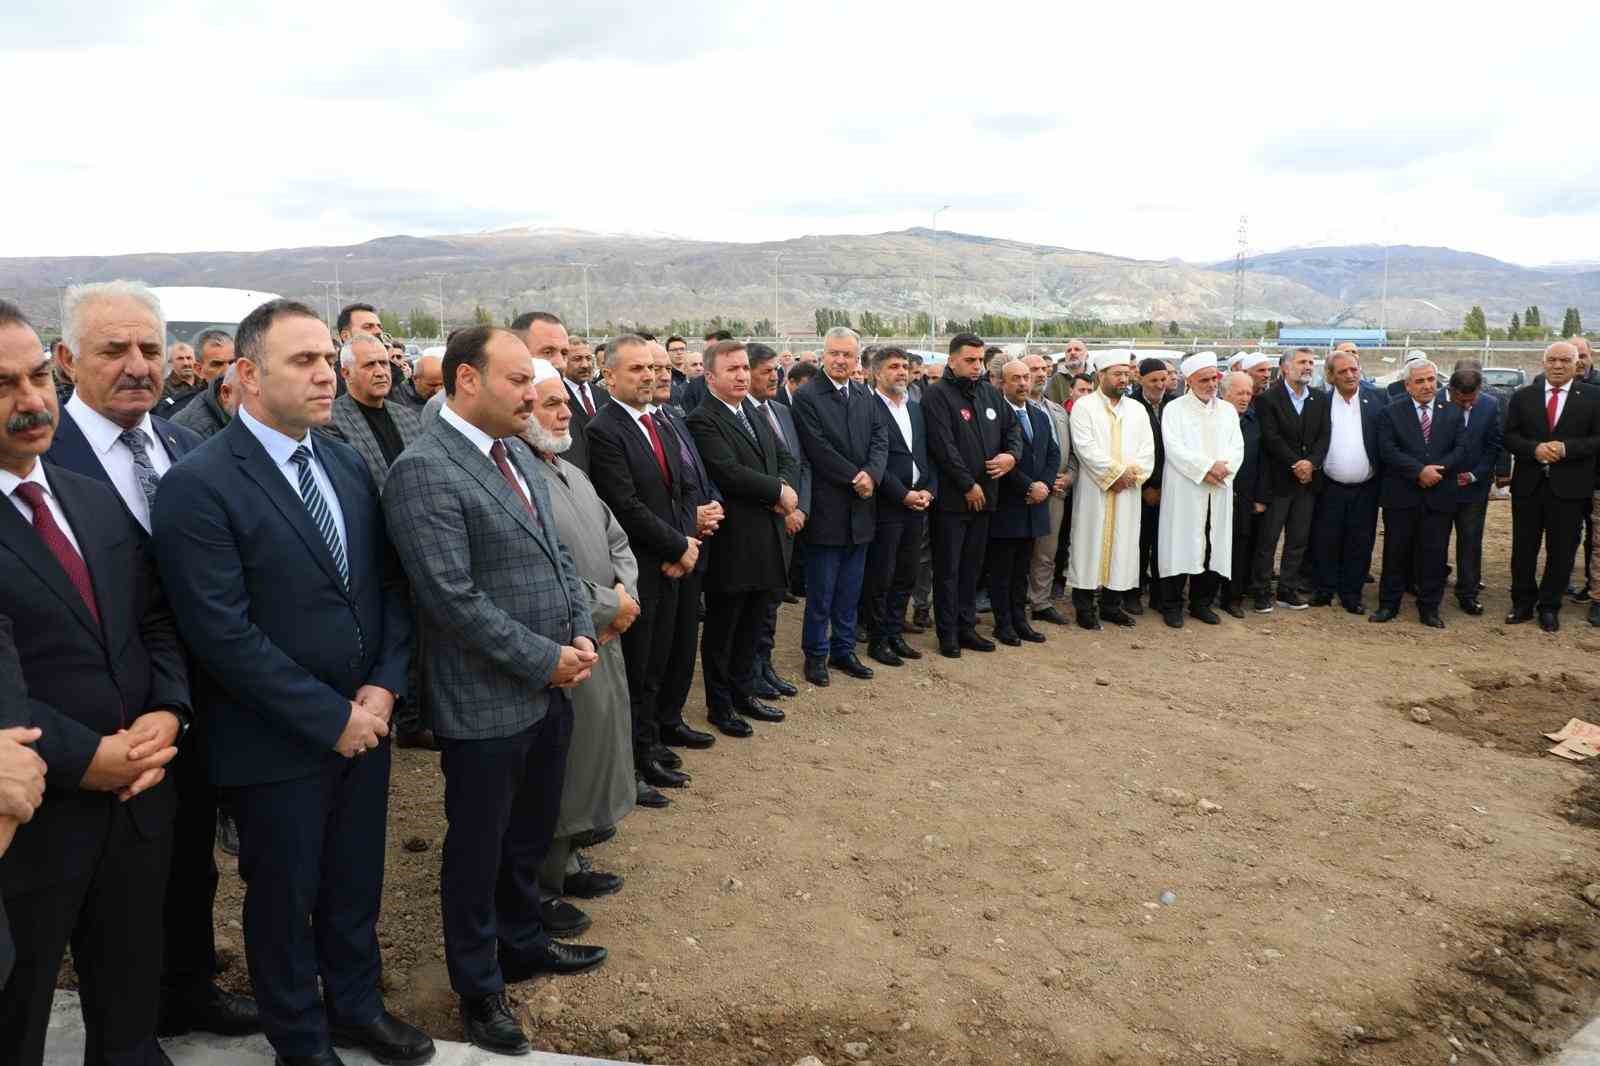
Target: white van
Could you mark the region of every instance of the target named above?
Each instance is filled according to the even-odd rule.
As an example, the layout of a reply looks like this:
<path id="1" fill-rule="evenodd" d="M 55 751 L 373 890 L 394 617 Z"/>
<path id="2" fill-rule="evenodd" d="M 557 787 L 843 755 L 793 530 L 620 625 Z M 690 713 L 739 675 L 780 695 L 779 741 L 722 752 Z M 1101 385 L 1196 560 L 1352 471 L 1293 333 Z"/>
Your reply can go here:
<path id="1" fill-rule="evenodd" d="M 261 304 L 280 298 L 276 293 L 217 287 L 174 286 L 157 287 L 152 290 L 160 300 L 166 321 L 168 345 L 179 341 L 192 345 L 199 334 L 208 329 L 219 328 L 233 334 L 244 317 Z"/>

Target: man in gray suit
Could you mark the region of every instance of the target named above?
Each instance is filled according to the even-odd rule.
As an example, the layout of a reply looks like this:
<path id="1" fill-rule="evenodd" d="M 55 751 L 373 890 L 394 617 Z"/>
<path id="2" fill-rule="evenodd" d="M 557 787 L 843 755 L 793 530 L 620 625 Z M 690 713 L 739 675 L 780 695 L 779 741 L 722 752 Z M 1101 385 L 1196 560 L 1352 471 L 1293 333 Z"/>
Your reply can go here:
<path id="1" fill-rule="evenodd" d="M 1028 355 L 1023 360 L 1030 372 L 1030 391 L 1029 404 L 1041 408 L 1048 415 L 1050 428 L 1059 448 L 1060 456 L 1048 500 L 1050 533 L 1036 540 L 1030 564 L 1028 596 L 1031 619 L 1065 626 L 1068 620 L 1054 606 L 1051 595 L 1059 535 L 1067 513 L 1067 499 L 1074 476 L 1075 461 L 1072 454 L 1069 416 L 1065 407 L 1046 394 L 1050 370 L 1048 362 L 1042 355 Z"/>
<path id="2" fill-rule="evenodd" d="M 540 873 L 558 819 L 573 718 L 568 691 L 587 679 L 598 660 L 589 603 L 572 558 L 554 532 L 550 491 L 533 466 L 538 461 L 521 440 L 538 397 L 532 355 L 513 331 L 481 325 L 458 332 L 447 346 L 443 367 L 447 401 L 435 419 L 390 468 L 383 499 L 388 526 L 430 630 L 429 724 L 440 744 L 448 826 L 443 852 L 441 891 L 447 970 L 461 1004 L 465 1034 L 475 1045 L 502 1054 L 525 1054 L 530 1048 L 504 996 L 505 985 L 545 973 L 577 973 L 603 964 L 605 949 L 554 942 L 540 921 Z"/>
<path id="3" fill-rule="evenodd" d="M 796 538 L 803 529 L 811 509 L 811 468 L 800 445 L 798 431 L 789 405 L 775 402 L 782 387 L 778 377 L 777 352 L 767 345 L 755 343 L 749 346 L 750 376 L 749 397 L 758 414 L 765 418 L 780 444 L 796 461 L 798 507 L 784 519 L 785 537 L 784 543 L 786 573 L 791 563 Z M 755 694 L 758 699 L 796 696 L 799 690 L 789 681 L 776 674 L 771 655 L 775 645 L 778 610 L 784 599 L 781 595 L 771 599 L 757 644 Z"/>

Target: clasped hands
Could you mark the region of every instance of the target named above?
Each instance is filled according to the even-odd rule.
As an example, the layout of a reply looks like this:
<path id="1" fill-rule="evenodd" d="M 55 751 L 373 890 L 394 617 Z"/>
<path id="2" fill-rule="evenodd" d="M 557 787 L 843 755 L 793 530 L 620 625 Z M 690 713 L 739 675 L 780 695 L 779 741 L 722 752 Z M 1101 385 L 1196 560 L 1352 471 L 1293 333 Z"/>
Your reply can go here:
<path id="1" fill-rule="evenodd" d="M 16 727 L 0 730 L 0 855 L 6 851 L 19 825 L 30 820 L 44 798 L 46 765 L 43 759 L 29 746 L 37 741 L 43 733 L 37 728 Z"/>
<path id="2" fill-rule="evenodd" d="M 639 603 L 629 595 L 624 584 L 619 582 L 615 585 L 614 590 L 618 595 L 620 602 L 617 612 L 610 624 L 598 636 L 598 644 L 602 646 L 619 637 L 629 628 L 639 616 L 641 611 Z"/>
<path id="3" fill-rule="evenodd" d="M 101 739 L 94 755 L 79 784 L 85 790 L 113 792 L 123 803 L 160 783 L 165 776 L 165 767 L 177 754 L 176 743 L 180 727 L 179 717 L 172 710 L 156 709 L 139 716 L 125 728 Z"/>
<path id="4" fill-rule="evenodd" d="M 358 689 L 355 699 L 351 701 L 351 714 L 343 731 L 333 747 L 336 752 L 346 758 L 353 758 L 377 747 L 390 730 L 389 723 L 395 701 L 395 694 L 379 686 L 367 684 Z"/>
<path id="5" fill-rule="evenodd" d="M 1442 481 L 1444 470 L 1443 465 L 1424 465 L 1419 474 L 1417 480 L 1419 486 L 1425 489 L 1434 487 Z"/>
<path id="6" fill-rule="evenodd" d="M 1213 486 L 1220 486 L 1224 484 L 1231 470 L 1225 461 L 1217 460 L 1202 478 L 1202 483 Z"/>
<path id="7" fill-rule="evenodd" d="M 1566 458 L 1566 447 L 1563 441 L 1545 441 L 1536 446 L 1534 456 L 1537 461 L 1547 464 L 1558 462 Z"/>

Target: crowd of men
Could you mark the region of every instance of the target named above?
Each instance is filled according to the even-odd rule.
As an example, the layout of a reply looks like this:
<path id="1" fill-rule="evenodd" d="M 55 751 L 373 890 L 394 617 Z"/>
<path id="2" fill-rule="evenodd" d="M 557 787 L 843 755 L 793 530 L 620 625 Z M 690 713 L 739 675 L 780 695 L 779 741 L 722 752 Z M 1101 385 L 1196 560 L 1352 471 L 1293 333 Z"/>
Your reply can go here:
<path id="1" fill-rule="evenodd" d="M 1169 626 L 1338 604 L 1363 615 L 1380 510 L 1385 533 L 1374 623 L 1394 621 L 1408 592 L 1424 625 L 1439 627 L 1455 537 L 1454 593 L 1464 614 L 1481 614 L 1483 520 L 1492 484 L 1508 478 L 1512 499 L 1511 615 L 1555 631 L 1564 596 L 1582 592 L 1600 626 L 1600 585 L 1569 588 L 1575 554 L 1599 502 L 1600 392 L 1582 339 L 1549 346 L 1541 377 L 1500 405 L 1472 362 L 1442 374 L 1425 356 L 1407 361 L 1392 394 L 1367 383 L 1353 345 L 1332 351 L 1317 389 L 1311 351 L 1235 357 L 1199 352 L 1172 363 L 1070 342 L 1062 359 L 1008 355 L 963 332 L 933 376 L 916 354 L 831 329 L 819 353 L 790 353 L 712 333 L 698 352 L 683 338 L 624 334 L 592 349 L 549 312 L 466 329 L 409 361 L 368 304 L 345 307 L 332 328 L 292 299 L 264 303 L 236 327 L 168 346 L 160 301 L 142 284 L 117 281 L 68 290 L 61 342 L 49 353 L 20 309 L 0 301 L 0 534 L 0 1062 L 41 1063 L 58 967 L 70 947 L 87 1030 L 86 1063 L 166 1064 L 158 1039 L 197 1029 L 232 1035 L 262 1030 L 286 1066 L 338 1064 L 337 1046 L 362 1047 L 386 1064 L 427 1062 L 433 1041 L 383 1006 L 378 939 L 392 746 L 436 750 L 444 777 L 446 830 L 440 875 L 445 960 L 469 1041 L 508 1056 L 530 1050 L 504 995 L 507 983 L 600 967 L 606 949 L 575 942 L 593 923 L 575 902 L 625 888 L 584 856 L 638 806 L 659 809 L 692 780 L 683 756 L 785 721 L 779 701 L 799 694 L 773 661 L 780 609 L 798 604 L 805 682 L 864 681 L 904 666 L 927 650 L 952 658 L 1048 640 L 1038 626 L 1132 626 L 1148 605 Z M 253 999 L 219 989 L 213 929 L 219 827 L 246 885 L 242 927 Z M 710 732 L 691 725 L 691 683 L 698 664 Z"/>

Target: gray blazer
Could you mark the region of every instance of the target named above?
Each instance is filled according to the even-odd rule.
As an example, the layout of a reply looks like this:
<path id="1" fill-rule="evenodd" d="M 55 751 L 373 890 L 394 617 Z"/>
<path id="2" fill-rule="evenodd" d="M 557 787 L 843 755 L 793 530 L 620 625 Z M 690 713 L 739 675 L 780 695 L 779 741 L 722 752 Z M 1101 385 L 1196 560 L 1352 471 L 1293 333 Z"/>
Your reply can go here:
<path id="1" fill-rule="evenodd" d="M 332 404 L 332 421 L 319 429 L 325 434 L 352 446 L 363 459 L 379 490 L 383 489 L 388 470 L 384 455 L 376 437 L 353 397 L 348 392 L 338 396 Z M 402 442 L 402 446 L 408 448 L 421 431 L 421 418 L 419 412 L 400 402 L 386 402 L 384 406 L 391 416 Z"/>
<path id="2" fill-rule="evenodd" d="M 773 400 L 768 404 L 782 427 L 782 437 L 779 442 L 795 459 L 797 470 L 795 489 L 799 500 L 798 509 L 809 518 L 811 514 L 812 478 L 811 468 L 801 444 L 796 424 L 789 406 Z"/>
<path id="3" fill-rule="evenodd" d="M 562 648 L 578 636 L 595 637 L 588 598 L 569 553 L 555 534 L 549 488 L 536 469 L 537 460 L 520 440 L 506 438 L 507 455 L 527 483 L 540 519 L 534 520 L 492 461 L 450 423 L 439 417 L 431 422 L 389 469 L 382 502 L 390 534 L 412 585 L 415 600 L 428 622 L 430 726 L 437 735 L 454 740 L 512 737 L 541 720 L 548 710 L 550 681 Z"/>

